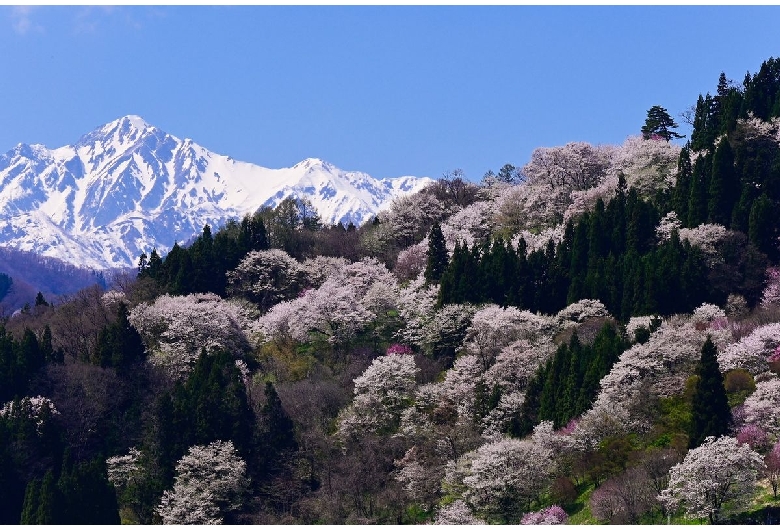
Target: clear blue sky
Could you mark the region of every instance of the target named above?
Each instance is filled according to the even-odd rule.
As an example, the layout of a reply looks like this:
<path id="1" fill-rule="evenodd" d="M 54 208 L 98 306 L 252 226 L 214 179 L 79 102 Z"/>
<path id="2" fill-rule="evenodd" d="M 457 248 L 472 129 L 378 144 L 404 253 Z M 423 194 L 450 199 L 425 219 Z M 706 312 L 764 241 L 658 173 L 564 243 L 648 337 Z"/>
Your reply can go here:
<path id="1" fill-rule="evenodd" d="M 534 148 L 571 142 L 618 143 L 638 132 L 651 105 L 662 105 L 675 117 L 695 102 L 699 93 L 714 92 L 720 71 L 739 82 L 769 57 L 780 56 L 780 7 L 561 7 L 264 7 L 4 7 L 0 7 L 0 100 L 0 153 L 22 142 L 57 147 L 74 142 L 91 129 L 126 114 L 136 114 L 173 135 L 191 138 L 212 151 L 273 168 L 290 166 L 307 157 L 320 157 L 343 169 L 365 171 L 377 177 L 409 175 L 438 177 L 445 171 L 461 167 L 472 181 L 508 162 L 518 166 L 527 162 Z"/>

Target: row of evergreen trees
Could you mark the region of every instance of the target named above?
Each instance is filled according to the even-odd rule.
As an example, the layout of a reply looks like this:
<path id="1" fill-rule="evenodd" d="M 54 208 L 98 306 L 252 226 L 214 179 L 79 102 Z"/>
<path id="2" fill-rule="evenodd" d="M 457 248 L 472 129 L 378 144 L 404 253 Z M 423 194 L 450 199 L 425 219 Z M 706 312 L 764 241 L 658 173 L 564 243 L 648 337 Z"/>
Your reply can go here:
<path id="1" fill-rule="evenodd" d="M 540 368 L 529 382 L 521 414 L 513 421 L 510 432 L 517 436 L 523 436 L 531 432 L 537 423 L 547 420 L 552 421 L 556 429 L 563 427 L 572 419 L 578 417 L 590 408 L 600 389 L 599 382 L 611 369 L 622 353 L 630 344 L 624 340 L 612 322 L 606 322 L 591 345 L 581 343 L 576 333 L 572 337 L 568 343 L 561 344 L 552 358 Z"/>
<path id="2" fill-rule="evenodd" d="M 770 59 L 763 63 L 758 73 L 746 76 L 741 88 L 728 80 L 721 72 L 715 96 L 699 96 L 693 116 L 693 130 L 690 141 L 681 152 L 677 184 L 673 193 L 673 207 L 684 226 L 694 227 L 702 223 L 717 223 L 748 234 L 751 242 L 774 261 L 780 258 L 777 246 L 778 229 L 774 214 L 780 204 L 780 147 L 775 136 L 758 134 L 739 124 L 739 120 L 745 120 L 752 116 L 765 122 L 780 117 L 780 59 Z"/>
<path id="3" fill-rule="evenodd" d="M 237 267 L 241 259 L 250 251 L 269 249 L 269 244 L 265 224 L 261 215 L 258 213 L 251 216 L 247 214 L 239 223 L 232 219 L 213 236 L 209 225 L 205 226 L 201 235 L 188 247 L 182 247 L 177 242 L 163 260 L 154 248 L 149 255 L 142 254 L 139 260 L 138 277 L 152 279 L 162 291 L 174 295 L 184 295 L 201 292 L 212 292 L 224 297 L 226 293 L 226 272 Z"/>
<path id="4" fill-rule="evenodd" d="M 599 199 L 593 212 L 584 214 L 579 220 L 567 224 L 562 241 L 555 245 L 551 240 L 545 248 L 528 252 L 524 240 L 520 240 L 517 249 L 500 239 L 470 248 L 465 244 L 457 243 L 451 260 L 439 250 L 444 245 L 439 226 L 432 229 L 429 241 L 429 259 L 425 277 L 431 282 L 440 280 L 439 304 L 458 303 L 494 303 L 504 306 L 510 305 L 550 314 L 560 311 L 568 304 L 587 298 L 602 300 L 611 313 L 627 320 L 631 315 L 688 312 L 702 303 L 715 297 L 725 299 L 724 293 L 713 293 L 708 287 L 708 270 L 704 255 L 674 233 L 669 241 L 656 245 L 655 227 L 659 218 L 658 209 L 651 203 L 640 199 L 633 188 L 627 191 L 622 180 L 616 196 L 606 205 Z"/>

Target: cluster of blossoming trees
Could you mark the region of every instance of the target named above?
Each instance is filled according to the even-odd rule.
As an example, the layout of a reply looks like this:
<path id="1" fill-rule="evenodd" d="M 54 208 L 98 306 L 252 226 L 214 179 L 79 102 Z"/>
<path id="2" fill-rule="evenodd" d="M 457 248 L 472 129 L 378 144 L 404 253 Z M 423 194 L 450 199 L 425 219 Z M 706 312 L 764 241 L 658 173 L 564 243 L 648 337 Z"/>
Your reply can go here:
<path id="1" fill-rule="evenodd" d="M 780 93 L 771 81 L 779 63 L 771 61 L 740 90 L 725 84 L 697 105 L 694 138 L 683 149 L 659 137 L 631 137 L 618 147 L 576 143 L 536 150 L 522 169 L 507 165 L 477 187 L 452 174 L 419 193 L 402 198 L 364 227 L 322 226 L 305 201 L 289 199 L 212 233 L 208 226 L 189 248 L 175 247 L 168 256 L 143 256 L 137 278 L 108 293 L 89 293 L 9 319 L 0 339 L 0 522 L 58 524 L 135 522 L 172 524 L 255 523 L 310 523 L 563 524 L 589 520 L 621 524 L 662 522 L 687 518 L 720 522 L 748 509 L 760 495 L 776 503 L 780 469 L 780 278 L 777 227 L 767 220 L 780 199 L 778 118 L 755 94 Z M 93 512 L 76 509 L 89 501 Z"/>

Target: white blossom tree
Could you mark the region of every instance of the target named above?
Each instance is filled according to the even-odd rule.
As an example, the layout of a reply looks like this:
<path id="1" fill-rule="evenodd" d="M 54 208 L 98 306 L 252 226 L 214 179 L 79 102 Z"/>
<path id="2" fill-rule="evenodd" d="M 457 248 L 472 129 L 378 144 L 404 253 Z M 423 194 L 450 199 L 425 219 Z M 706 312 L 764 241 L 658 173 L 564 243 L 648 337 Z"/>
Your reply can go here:
<path id="1" fill-rule="evenodd" d="M 247 311 L 238 304 L 224 300 L 213 293 L 182 296 L 161 295 L 152 304 L 142 303 L 135 307 L 129 315 L 129 322 L 137 329 L 145 344 L 151 364 L 164 367 L 172 378 L 183 378 L 190 372 L 202 350 L 209 352 L 225 350 L 239 357 L 250 350 L 251 321 Z"/>
<path id="2" fill-rule="evenodd" d="M 316 288 L 321 286 L 326 280 L 341 274 L 342 272 L 350 263 L 347 259 L 340 257 L 335 257 L 318 255 L 310 258 L 306 258 L 301 265 L 307 281 L 308 286 Z"/>
<path id="3" fill-rule="evenodd" d="M 495 206 L 493 201 L 478 201 L 461 210 L 448 218 L 441 226 L 448 251 L 452 253 L 457 242 L 466 243 L 470 247 L 476 244 L 480 244 L 488 240 L 494 231 L 496 224 L 494 217 L 494 210 Z"/>
<path id="4" fill-rule="evenodd" d="M 538 332 L 538 318 L 530 312 L 519 310 L 513 307 L 502 308 L 494 304 L 489 304 L 482 307 L 475 312 L 468 327 L 462 349 L 465 353 L 477 355 L 483 363 L 483 369 L 486 370 L 493 362 L 501 350 L 516 340 L 534 337 Z"/>
<path id="5" fill-rule="evenodd" d="M 276 249 L 252 251 L 246 255 L 235 269 L 227 273 L 228 293 L 232 296 L 241 296 L 258 305 L 261 310 L 265 311 L 278 302 L 294 298 L 304 286 L 305 276 L 305 270 L 294 258 L 282 250 Z"/>
<path id="6" fill-rule="evenodd" d="M 612 153 L 612 162 L 609 172 L 613 174 L 622 174 L 625 178 L 628 187 L 635 187 L 642 197 L 651 197 L 655 192 L 668 190 L 676 184 L 677 167 L 681 146 L 661 140 L 645 139 L 641 136 L 630 136 L 622 145 L 617 147 Z"/>
<path id="7" fill-rule="evenodd" d="M 724 436 L 719 438 L 708 437 L 702 445 L 690 451 L 681 463 L 674 466 L 670 471 L 670 479 L 668 487 L 660 494 L 659 499 L 670 510 L 682 508 L 686 517 L 691 519 L 708 518 L 711 524 L 717 522 L 724 513 L 727 504 L 736 509 L 743 508 L 751 499 L 756 486 L 756 482 L 764 468 L 763 458 L 747 446 L 741 444 L 734 438 Z"/>
<path id="8" fill-rule="evenodd" d="M 610 317 L 609 313 L 603 303 L 598 300 L 584 299 L 569 305 L 563 309 L 556 315 L 559 326 L 566 327 L 572 323 L 582 323 L 585 319 L 598 318 Z"/>
<path id="9" fill-rule="evenodd" d="M 415 386 L 415 378 L 418 371 L 412 355 L 404 354 L 391 354 L 376 358 L 363 374 L 354 380 L 354 399 L 351 405 L 340 414 L 338 431 L 341 438 L 346 439 L 353 436 L 359 436 L 364 432 L 378 432 L 396 429 L 399 422 L 401 410 L 410 404 L 412 393 Z"/>
<path id="10" fill-rule="evenodd" d="M 770 323 L 756 328 L 745 337 L 723 349 L 719 349 L 718 361 L 722 371 L 726 371 L 739 368 L 746 370 L 755 376 L 769 370 L 768 359 L 780 344 L 780 323 Z"/>
<path id="11" fill-rule="evenodd" d="M 780 268 L 772 267 L 766 270 L 766 275 L 767 279 L 766 286 L 763 292 L 761 302 L 761 306 L 780 305 Z"/>
<path id="12" fill-rule="evenodd" d="M 45 421 L 49 419 L 54 415 L 60 415 L 52 400 L 48 398 L 38 395 L 33 397 L 25 397 L 18 401 L 10 401 L 5 403 L 0 410 L 0 417 L 10 418 L 11 417 L 24 417 L 36 421 L 36 430 L 40 433 Z"/>
<path id="13" fill-rule="evenodd" d="M 129 449 L 128 454 L 111 457 L 106 460 L 108 479 L 118 491 L 122 491 L 132 481 L 137 477 L 141 468 L 140 465 L 141 453 L 137 448 L 133 447 Z"/>
<path id="14" fill-rule="evenodd" d="M 523 507 L 526 507 L 545 490 L 550 480 L 550 474 L 553 464 L 551 449 L 537 444 L 531 441 L 507 438 L 486 444 L 471 452 L 466 454 L 448 466 L 445 482 L 450 491 L 462 491 L 462 498 L 480 514 L 507 519 L 516 519 Z M 519 513 L 506 513 L 507 510 Z"/>
<path id="15" fill-rule="evenodd" d="M 440 508 L 437 512 L 434 521 L 434 525 L 486 525 L 485 521 L 476 517 L 463 499 L 456 499 L 455 501 Z"/>
<path id="16" fill-rule="evenodd" d="M 225 516 L 241 508 L 244 495 L 250 483 L 246 475 L 246 463 L 238 454 L 231 441 L 216 441 L 206 446 L 192 446 L 176 465 L 176 476 L 173 489 L 165 491 L 157 511 L 164 524 L 221 524 Z"/>

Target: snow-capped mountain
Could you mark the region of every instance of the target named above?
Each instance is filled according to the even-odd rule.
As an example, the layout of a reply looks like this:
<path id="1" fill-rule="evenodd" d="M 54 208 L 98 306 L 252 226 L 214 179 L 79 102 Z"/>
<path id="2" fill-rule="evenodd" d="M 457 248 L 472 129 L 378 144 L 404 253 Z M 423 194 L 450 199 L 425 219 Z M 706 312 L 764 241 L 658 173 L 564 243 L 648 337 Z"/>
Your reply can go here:
<path id="1" fill-rule="evenodd" d="M 428 178 L 408 177 L 376 179 L 362 172 L 343 171 L 320 159 L 307 159 L 290 168 L 269 169 L 213 153 L 188 139 L 182 140 L 148 124 L 138 116 L 126 116 L 103 126 L 82 137 L 76 144 L 53 149 L 40 145 L 20 144 L 0 157 L 0 245 L 58 258 L 73 264 L 98 269 L 135 266 L 141 253 L 155 247 L 163 255 L 178 241 L 183 242 L 200 233 L 207 222 L 215 229 L 231 218 L 238 219 L 264 205 L 273 207 L 290 195 L 309 198 L 325 223 L 342 222 L 360 224 L 390 204 L 395 197 L 417 191 L 432 181 Z"/>

